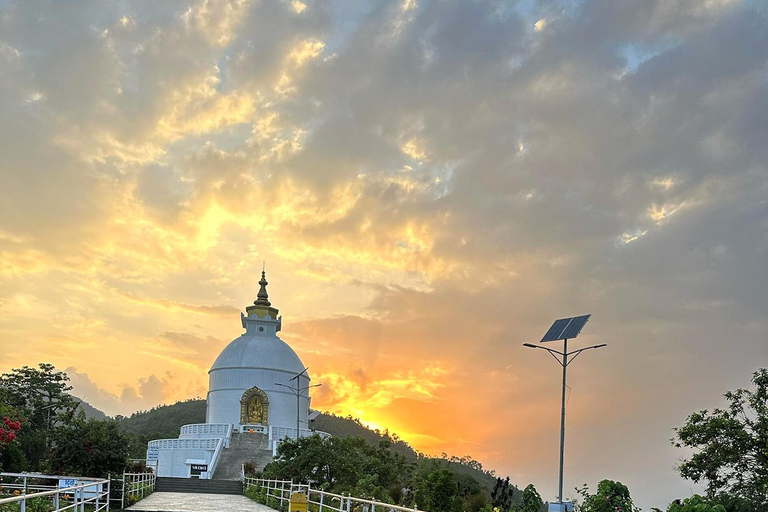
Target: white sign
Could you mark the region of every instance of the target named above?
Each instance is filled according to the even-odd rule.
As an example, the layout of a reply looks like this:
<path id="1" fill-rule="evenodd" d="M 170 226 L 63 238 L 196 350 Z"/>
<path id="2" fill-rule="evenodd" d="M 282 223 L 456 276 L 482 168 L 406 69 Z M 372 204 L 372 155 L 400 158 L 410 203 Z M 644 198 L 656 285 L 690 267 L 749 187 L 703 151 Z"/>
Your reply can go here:
<path id="1" fill-rule="evenodd" d="M 159 458 L 159 448 L 155 446 L 150 446 L 147 450 L 147 461 L 157 461 Z"/>
<path id="2" fill-rule="evenodd" d="M 87 499 L 95 497 L 103 492 L 103 484 L 94 482 L 75 479 L 59 479 L 59 489 L 63 489 L 86 484 L 92 484 L 85 488 L 77 490 L 72 490 L 73 494 L 77 493 L 78 499 L 83 498 Z"/>

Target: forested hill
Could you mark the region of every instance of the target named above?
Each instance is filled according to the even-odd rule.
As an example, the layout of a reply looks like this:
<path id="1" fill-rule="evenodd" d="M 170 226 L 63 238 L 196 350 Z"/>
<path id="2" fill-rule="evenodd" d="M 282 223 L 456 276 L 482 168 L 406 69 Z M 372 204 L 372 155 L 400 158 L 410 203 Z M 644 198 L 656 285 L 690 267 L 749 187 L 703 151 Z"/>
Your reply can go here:
<path id="1" fill-rule="evenodd" d="M 72 397 L 78 404 L 77 412 L 84 411 L 86 419 L 106 420 L 107 416 L 105 413 L 86 402 L 78 397 L 72 396 Z"/>
<path id="2" fill-rule="evenodd" d="M 206 414 L 206 402 L 202 399 L 193 399 L 169 405 L 162 405 L 147 411 L 136 412 L 129 417 L 118 418 L 123 429 L 146 439 L 176 438 L 179 434 L 180 427 L 187 424 L 204 423 Z M 405 456 L 407 460 L 414 461 L 420 458 L 430 458 L 420 454 L 395 434 L 370 429 L 352 417 L 343 417 L 321 412 L 313 421 L 312 428 L 323 431 L 340 438 L 355 436 L 363 438 L 370 444 L 375 445 L 384 439 L 393 443 L 392 449 Z M 495 478 L 490 472 L 483 470 L 481 464 L 470 457 L 445 457 L 441 458 L 431 458 L 437 464 L 451 469 L 457 473 L 471 475 L 486 488 L 491 489 L 495 483 Z"/>
<path id="3" fill-rule="evenodd" d="M 161 405 L 146 411 L 141 411 L 134 413 L 129 417 L 118 417 L 121 426 L 125 431 L 147 437 L 151 439 L 176 438 L 180 435 L 180 427 L 187 424 L 206 423 L 206 401 L 202 399 L 191 399 L 184 401 L 177 402 L 171 405 Z"/>

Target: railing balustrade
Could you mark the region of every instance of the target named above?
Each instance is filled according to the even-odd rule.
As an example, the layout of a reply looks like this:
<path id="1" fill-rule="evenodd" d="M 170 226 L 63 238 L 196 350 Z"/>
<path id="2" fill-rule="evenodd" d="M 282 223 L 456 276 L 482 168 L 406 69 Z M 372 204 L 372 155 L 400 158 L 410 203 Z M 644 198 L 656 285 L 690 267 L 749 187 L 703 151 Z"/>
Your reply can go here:
<path id="1" fill-rule="evenodd" d="M 138 501 L 150 494 L 154 491 L 156 484 L 156 474 L 153 472 L 146 472 L 142 473 L 123 473 L 123 485 L 121 501 L 121 509 L 125 508 L 127 501 L 130 506 L 133 496 Z"/>
<path id="2" fill-rule="evenodd" d="M 188 438 L 184 439 L 163 439 L 150 441 L 148 444 L 148 448 L 167 449 L 192 449 L 215 450 L 220 438 L 205 438 L 201 439 L 197 438 Z"/>
<path id="3" fill-rule="evenodd" d="M 377 506 L 380 512 L 422 512 L 417 509 L 361 498 L 336 494 L 318 490 L 312 489 L 310 485 L 294 483 L 292 481 L 263 479 L 243 476 L 244 491 L 253 485 L 267 490 L 267 496 L 278 499 L 281 505 L 289 501 L 292 492 L 306 492 L 308 505 L 315 505 L 317 508 L 316 512 L 323 512 L 324 508 L 328 512 L 376 512 Z"/>
<path id="4" fill-rule="evenodd" d="M 204 436 L 223 437 L 227 436 L 231 433 L 233 425 L 229 423 L 225 424 L 222 423 L 218 424 L 190 424 L 182 426 L 180 430 L 180 438 L 191 438 Z"/>
<path id="5" fill-rule="evenodd" d="M 19 495 L 4 498 L 0 498 L 0 508 L 7 504 L 18 504 L 20 512 L 24 512 L 42 499 L 51 502 L 53 508 L 52 512 L 60 512 L 70 510 L 76 512 L 84 512 L 87 504 L 91 512 L 109 511 L 110 480 L 67 476 L 35 474 L 31 473 L 0 473 L 3 490 L 12 490 Z M 36 480 L 74 480 L 81 483 L 65 487 L 47 485 L 37 483 Z M 5 481 L 9 478 L 16 480 L 11 482 Z"/>

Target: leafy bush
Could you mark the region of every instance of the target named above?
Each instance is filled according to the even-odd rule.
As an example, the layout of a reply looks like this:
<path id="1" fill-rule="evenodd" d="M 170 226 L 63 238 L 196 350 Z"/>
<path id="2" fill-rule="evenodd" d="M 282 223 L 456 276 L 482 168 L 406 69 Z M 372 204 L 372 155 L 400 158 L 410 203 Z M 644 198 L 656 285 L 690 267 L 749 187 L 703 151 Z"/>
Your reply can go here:
<path id="1" fill-rule="evenodd" d="M 576 490 L 584 497 L 584 502 L 579 508 L 579 512 L 633 512 L 638 510 L 633 503 L 628 488 L 619 482 L 606 479 L 598 483 L 598 489 L 596 494 L 590 495 L 586 484 L 581 488 Z"/>
<path id="2" fill-rule="evenodd" d="M 681 502 L 677 501 L 671 504 L 668 509 L 668 512 L 727 512 L 724 506 L 717 504 L 713 504 L 698 495 L 695 495 L 690 498 L 686 499 Z"/>
<path id="3" fill-rule="evenodd" d="M 257 468 L 256 463 L 252 461 L 244 462 L 243 469 L 246 476 L 253 476 L 256 472 Z"/>

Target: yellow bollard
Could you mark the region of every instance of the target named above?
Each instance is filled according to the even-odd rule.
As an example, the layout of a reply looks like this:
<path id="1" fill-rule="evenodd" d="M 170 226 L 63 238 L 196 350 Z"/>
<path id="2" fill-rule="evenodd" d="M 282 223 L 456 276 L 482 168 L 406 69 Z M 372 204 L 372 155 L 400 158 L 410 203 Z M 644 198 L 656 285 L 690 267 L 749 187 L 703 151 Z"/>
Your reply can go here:
<path id="1" fill-rule="evenodd" d="M 304 492 L 294 492 L 291 496 L 289 502 L 289 512 L 307 512 L 307 494 Z"/>

